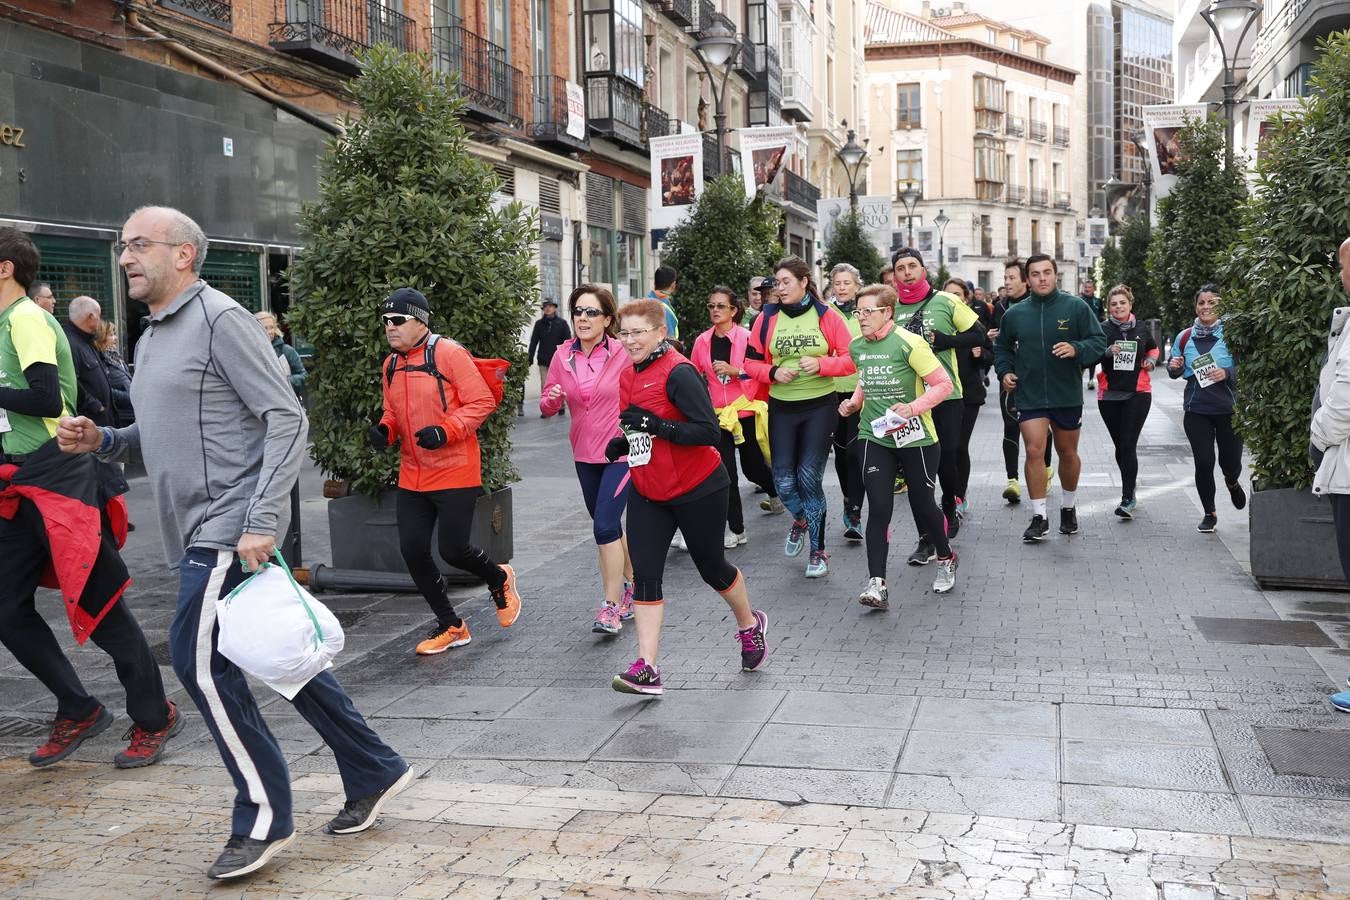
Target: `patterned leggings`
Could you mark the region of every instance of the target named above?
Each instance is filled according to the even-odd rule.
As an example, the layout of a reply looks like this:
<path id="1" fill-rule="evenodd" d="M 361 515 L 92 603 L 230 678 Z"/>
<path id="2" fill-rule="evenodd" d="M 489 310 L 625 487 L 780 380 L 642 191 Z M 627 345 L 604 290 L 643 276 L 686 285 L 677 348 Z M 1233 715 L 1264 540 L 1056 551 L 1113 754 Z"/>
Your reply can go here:
<path id="1" fill-rule="evenodd" d="M 769 432 L 773 474 L 779 497 L 797 521 L 807 521 L 811 550 L 824 551 L 824 524 L 826 517 L 826 499 L 823 487 L 823 476 L 838 416 L 835 397 L 832 393 L 817 404 L 806 401 L 789 405 L 770 402 Z"/>

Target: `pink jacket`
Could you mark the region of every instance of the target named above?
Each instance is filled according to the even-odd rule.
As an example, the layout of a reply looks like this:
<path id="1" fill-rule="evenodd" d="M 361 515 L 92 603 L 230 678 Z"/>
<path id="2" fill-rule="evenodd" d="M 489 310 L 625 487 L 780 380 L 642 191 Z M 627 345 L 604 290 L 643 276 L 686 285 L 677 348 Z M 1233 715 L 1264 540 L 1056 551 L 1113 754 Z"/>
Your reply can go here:
<path id="1" fill-rule="evenodd" d="M 589 400 L 583 399 L 573 357 L 581 354 L 578 340 L 567 341 L 558 348 L 552 359 L 541 395 L 540 410 L 547 417 L 557 414 L 565 402 L 571 418 L 569 435 L 576 462 L 606 463 L 605 448 L 610 439 L 621 434 L 618 424 L 620 373 L 631 366 L 631 360 L 619 341 L 608 336 L 592 350 L 592 354 L 608 354 L 608 359 L 592 389 Z M 555 385 L 562 386 L 563 399 L 550 401 L 547 396 Z"/>
<path id="2" fill-rule="evenodd" d="M 711 340 L 716 330 L 710 328 L 698 336 L 695 340 L 690 360 L 705 378 L 714 408 L 720 409 L 731 404 L 743 396 L 751 400 L 761 400 L 767 398 L 767 386 L 748 376 L 732 380 L 724 385 L 714 370 L 711 349 Z M 750 330 L 738 325 L 728 333 L 732 346 L 729 363 L 745 372 L 745 355 L 750 339 Z M 752 411 L 741 411 L 741 419 L 753 415 Z"/>

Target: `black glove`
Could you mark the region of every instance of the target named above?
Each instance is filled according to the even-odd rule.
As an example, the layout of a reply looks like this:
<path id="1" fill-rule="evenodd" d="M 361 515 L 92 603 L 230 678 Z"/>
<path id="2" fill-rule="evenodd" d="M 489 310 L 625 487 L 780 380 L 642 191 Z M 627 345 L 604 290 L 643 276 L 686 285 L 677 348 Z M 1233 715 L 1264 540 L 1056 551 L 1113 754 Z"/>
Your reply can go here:
<path id="1" fill-rule="evenodd" d="M 928 333 L 931 335 L 930 347 L 935 351 L 941 351 L 953 348 L 956 345 L 951 336 L 936 329 Z"/>
<path id="2" fill-rule="evenodd" d="M 415 439 L 418 446 L 428 450 L 435 450 L 445 445 L 447 441 L 446 431 L 441 426 L 428 426 L 415 433 Z"/>
<path id="3" fill-rule="evenodd" d="M 663 420 L 655 414 L 645 409 L 635 405 L 631 405 L 620 413 L 619 421 L 621 426 L 628 430 L 644 431 L 653 434 L 657 433 L 660 425 Z"/>
<path id="4" fill-rule="evenodd" d="M 612 463 L 629 452 L 629 443 L 626 436 L 621 435 L 613 438 L 608 442 L 605 448 L 605 458 Z"/>
<path id="5" fill-rule="evenodd" d="M 389 433 L 387 428 L 383 423 L 370 428 L 368 432 L 368 438 L 371 445 L 376 451 L 384 451 L 389 445 Z"/>

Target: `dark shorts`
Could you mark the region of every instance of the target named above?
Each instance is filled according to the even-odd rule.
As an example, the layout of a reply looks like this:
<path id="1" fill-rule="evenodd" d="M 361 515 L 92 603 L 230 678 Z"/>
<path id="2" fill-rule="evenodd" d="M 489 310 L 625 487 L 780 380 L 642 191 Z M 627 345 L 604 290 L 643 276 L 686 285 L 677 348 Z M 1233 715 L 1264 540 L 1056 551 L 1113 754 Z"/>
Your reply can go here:
<path id="1" fill-rule="evenodd" d="M 1018 414 L 1018 422 L 1025 422 L 1037 419 L 1048 419 L 1051 425 L 1058 430 L 1073 431 L 1081 429 L 1083 406 L 1074 406 L 1072 407 L 1059 407 L 1036 409 L 1019 409 Z"/>

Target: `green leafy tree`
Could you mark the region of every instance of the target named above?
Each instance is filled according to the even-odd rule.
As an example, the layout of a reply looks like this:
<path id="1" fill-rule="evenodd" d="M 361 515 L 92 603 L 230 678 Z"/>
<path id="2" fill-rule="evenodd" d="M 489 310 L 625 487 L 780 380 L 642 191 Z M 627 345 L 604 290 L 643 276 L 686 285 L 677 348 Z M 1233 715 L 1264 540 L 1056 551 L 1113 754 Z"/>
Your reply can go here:
<path id="1" fill-rule="evenodd" d="M 1224 170 L 1225 128 L 1219 119 L 1189 121 L 1177 134 L 1181 152 L 1177 167 L 1178 180 L 1169 195 L 1158 202 L 1158 225 L 1151 237 L 1146 263 L 1154 295 L 1158 298 L 1165 329 L 1173 334 L 1193 319 L 1193 296 L 1202 284 L 1213 281 L 1237 233 L 1247 192 L 1244 169 L 1240 161 Z"/>
<path id="2" fill-rule="evenodd" d="M 1098 286 L 1098 294 L 1103 297 L 1117 283 L 1123 283 L 1130 287 L 1134 296 L 1133 310 L 1137 319 L 1143 320 L 1161 317 L 1162 311 L 1153 281 L 1149 277 L 1148 260 L 1152 231 L 1147 215 L 1138 215 L 1127 220 L 1115 238 L 1119 245 L 1119 257 L 1114 280 Z"/>
<path id="3" fill-rule="evenodd" d="M 479 357 L 500 357 L 511 361 L 503 404 L 480 428 L 484 487 L 491 491 L 519 479 L 511 460 L 510 428 L 523 392 L 526 357 L 518 339 L 537 294 L 538 275 L 530 253 L 538 232 L 533 216 L 516 201 L 494 209 L 493 196 L 500 183 L 490 167 L 467 151 L 467 133 L 460 120 L 465 101 L 456 95 L 448 78 L 432 73 L 419 59 L 382 45 L 365 55 L 363 72 L 349 87 L 361 110 L 360 118 L 344 122 L 344 134 L 330 140 L 320 163 L 320 201 L 303 209 L 300 225 L 308 246 L 289 271 L 292 294 L 290 321 L 316 348 L 317 366 L 310 385 L 312 456 L 329 478 L 344 480 L 361 493 L 375 494 L 396 482 L 397 451 L 376 452 L 367 445 L 367 430 L 380 416 L 382 362 L 389 351 L 377 314 L 378 302 L 397 286 L 413 286 L 431 301 L 433 331 L 455 338 Z"/>
<path id="4" fill-rule="evenodd" d="M 1093 270 L 1096 281 L 1098 295 L 1105 297 L 1110 288 L 1121 281 L 1121 255 L 1118 235 L 1110 238 L 1103 247 Z"/>
<path id="5" fill-rule="evenodd" d="M 1258 161 L 1256 188 L 1222 277 L 1228 289 L 1224 297 L 1226 312 L 1225 339 L 1239 362 L 1237 424 L 1253 457 L 1254 484 L 1259 488 L 1308 487 L 1314 474 L 1307 455 L 1309 410 L 1332 309 L 1346 302 L 1338 280 L 1336 249 L 1350 231 L 1350 197 L 1345 174 L 1350 171 L 1350 33 L 1342 32 L 1324 38 L 1303 108 L 1267 133 Z"/>
<path id="6" fill-rule="evenodd" d="M 782 219 L 782 212 L 761 194 L 747 202 L 741 176 L 729 175 L 708 182 L 703 193 L 690 208 L 688 219 L 669 231 L 665 245 L 664 262 L 677 270 L 678 280 L 674 303 L 685 345 L 692 347 L 692 337 L 709 327 L 706 305 L 708 293 L 718 284 L 726 285 L 743 297 L 752 276 L 771 275 L 772 266 L 784 253 L 777 236 Z"/>
<path id="7" fill-rule="evenodd" d="M 850 211 L 837 222 L 825 249 L 824 262 L 826 274 L 837 264 L 851 264 L 860 271 L 863 285 L 872 283 L 886 262 L 867 233 L 860 215 L 855 211 Z"/>

